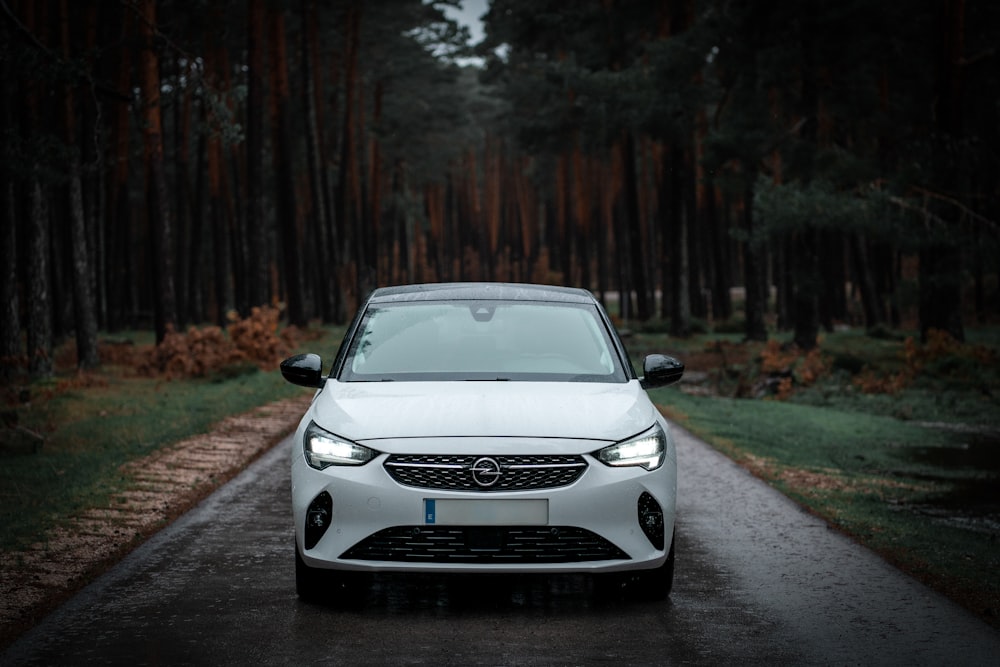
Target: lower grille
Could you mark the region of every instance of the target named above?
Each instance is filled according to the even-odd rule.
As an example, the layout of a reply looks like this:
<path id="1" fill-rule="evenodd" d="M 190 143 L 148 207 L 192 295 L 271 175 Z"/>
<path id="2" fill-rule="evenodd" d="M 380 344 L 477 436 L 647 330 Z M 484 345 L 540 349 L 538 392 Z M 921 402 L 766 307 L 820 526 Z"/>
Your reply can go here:
<path id="1" fill-rule="evenodd" d="M 344 553 L 341 559 L 439 563 L 565 563 L 622 559 L 629 559 L 628 555 L 609 541 L 587 530 L 573 527 L 491 527 L 400 526 L 383 530 L 365 539 Z"/>

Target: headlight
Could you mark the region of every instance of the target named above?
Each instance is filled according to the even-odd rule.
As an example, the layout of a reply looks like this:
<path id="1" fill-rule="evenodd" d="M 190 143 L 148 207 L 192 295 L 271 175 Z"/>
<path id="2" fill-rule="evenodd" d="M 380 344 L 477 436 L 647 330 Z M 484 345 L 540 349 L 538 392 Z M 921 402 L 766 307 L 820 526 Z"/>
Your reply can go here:
<path id="1" fill-rule="evenodd" d="M 306 461 L 311 467 L 321 470 L 332 465 L 363 465 L 378 456 L 379 452 L 339 437 L 319 427 L 312 421 L 306 429 L 304 440 L 304 452 Z"/>
<path id="2" fill-rule="evenodd" d="M 664 460 L 666 451 L 666 436 L 660 426 L 656 425 L 650 430 L 640 435 L 619 443 L 603 448 L 593 454 L 596 458 L 607 465 L 616 467 L 633 466 L 639 466 L 650 471 L 660 468 Z"/>

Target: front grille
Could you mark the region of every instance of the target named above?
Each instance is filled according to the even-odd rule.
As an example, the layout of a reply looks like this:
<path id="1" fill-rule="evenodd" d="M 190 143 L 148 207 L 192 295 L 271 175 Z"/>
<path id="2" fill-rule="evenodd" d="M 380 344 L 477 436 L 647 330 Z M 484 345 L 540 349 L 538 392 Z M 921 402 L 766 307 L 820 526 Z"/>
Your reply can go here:
<path id="1" fill-rule="evenodd" d="M 391 455 L 383 465 L 391 477 L 401 484 L 425 489 L 479 491 L 518 491 L 554 488 L 570 484 L 580 477 L 588 465 L 581 455 L 525 455 L 503 456 L 453 455 Z M 499 467 L 499 473 L 493 483 L 487 486 L 475 480 L 473 473 L 474 464 L 484 459 L 495 461 Z"/>
<path id="2" fill-rule="evenodd" d="M 622 559 L 629 559 L 628 555 L 609 541 L 587 530 L 574 527 L 492 527 L 399 526 L 382 530 L 365 539 L 341 555 L 341 559 L 407 562 L 416 563 L 565 563 Z"/>

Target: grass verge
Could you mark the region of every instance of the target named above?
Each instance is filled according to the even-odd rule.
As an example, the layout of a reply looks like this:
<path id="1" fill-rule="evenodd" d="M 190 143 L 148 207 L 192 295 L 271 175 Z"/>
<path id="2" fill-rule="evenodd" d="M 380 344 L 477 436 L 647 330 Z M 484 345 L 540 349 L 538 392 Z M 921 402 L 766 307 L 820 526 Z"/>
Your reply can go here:
<path id="1" fill-rule="evenodd" d="M 653 391 L 652 397 L 670 417 L 823 519 L 907 572 L 949 596 L 996 627 L 1000 627 L 1000 451 L 998 400 L 982 388 L 997 385 L 995 357 L 977 352 L 986 362 L 973 366 L 959 350 L 922 365 L 906 386 L 889 393 L 864 393 L 857 378 L 893 377 L 906 367 L 905 341 L 867 340 L 862 334 L 835 335 L 821 345 L 825 370 L 807 384 L 796 378 L 793 361 L 776 375 L 791 378 L 793 387 L 778 400 L 781 389 L 766 378 L 766 346 L 733 345 L 726 363 L 712 366 L 705 351 L 714 349 L 717 341 L 710 338 L 677 342 L 640 333 L 629 344 L 640 354 L 658 347 L 694 360 L 699 384 Z M 717 389 L 728 387 L 734 392 L 749 388 L 756 399 L 719 396 Z M 986 344 L 996 350 L 996 337 L 985 336 Z"/>
<path id="2" fill-rule="evenodd" d="M 32 437 L 8 438 L 0 452 L 0 548 L 5 551 L 23 548 L 38 540 L 42 535 L 87 508 L 107 505 L 108 499 L 126 489 L 132 481 L 121 474 L 121 465 L 188 436 L 204 433 L 223 418 L 302 393 L 302 389 L 282 381 L 275 362 L 270 371 L 250 363 L 229 364 L 202 378 L 170 380 L 139 375 L 130 367 L 112 363 L 83 375 L 71 370 L 59 370 L 52 379 L 19 389 L 17 403 L 5 407 L 7 420 L 17 423 L 17 432 L 35 434 L 44 440 Z M 331 358 L 342 331 L 326 329 L 313 332 L 304 347 L 327 352 Z"/>

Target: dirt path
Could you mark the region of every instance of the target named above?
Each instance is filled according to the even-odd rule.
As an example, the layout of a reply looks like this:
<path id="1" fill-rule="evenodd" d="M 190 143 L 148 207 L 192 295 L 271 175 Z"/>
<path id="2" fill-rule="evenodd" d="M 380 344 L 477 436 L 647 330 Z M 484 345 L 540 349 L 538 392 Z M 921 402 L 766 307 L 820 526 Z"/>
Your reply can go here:
<path id="1" fill-rule="evenodd" d="M 202 500 L 293 430 L 311 400 L 311 393 L 300 396 L 230 417 L 217 424 L 212 431 L 174 444 L 122 466 L 122 475 L 134 479 L 135 483 L 130 489 L 112 498 L 108 506 L 92 508 L 71 520 L 69 524 L 46 535 L 43 540 L 22 551 L 0 554 L 0 647 L 5 646 L 49 612 L 152 535 Z"/>

